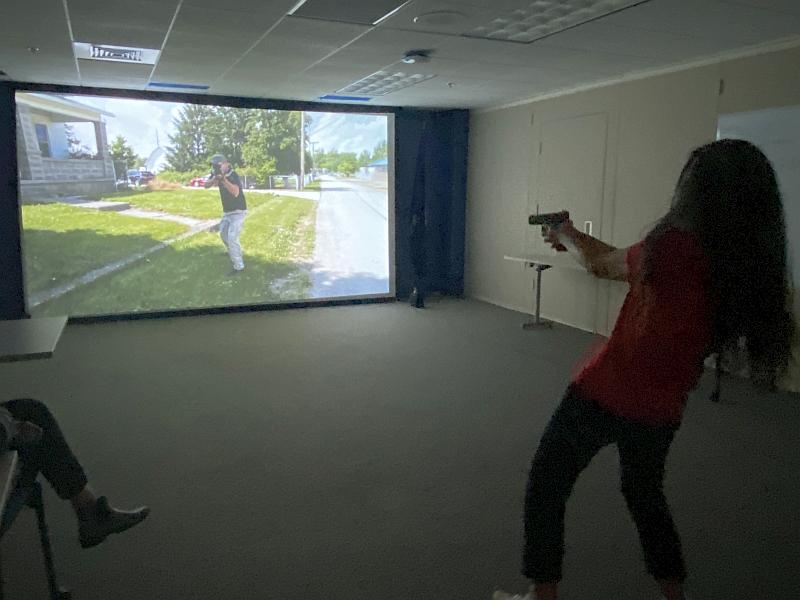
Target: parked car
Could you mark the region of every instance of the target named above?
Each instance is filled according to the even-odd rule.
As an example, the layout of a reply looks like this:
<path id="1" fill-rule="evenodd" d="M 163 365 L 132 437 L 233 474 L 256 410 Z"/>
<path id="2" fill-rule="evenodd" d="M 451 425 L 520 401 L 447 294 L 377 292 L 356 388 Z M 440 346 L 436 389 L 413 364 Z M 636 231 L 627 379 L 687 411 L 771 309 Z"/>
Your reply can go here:
<path id="1" fill-rule="evenodd" d="M 195 177 L 190 180 L 189 185 L 189 186 L 194 187 L 204 187 L 206 181 L 206 177 Z"/>
<path id="2" fill-rule="evenodd" d="M 149 171 L 137 169 L 129 169 L 127 172 L 128 181 L 135 186 L 145 185 L 151 181 L 155 178 L 155 174 Z"/>

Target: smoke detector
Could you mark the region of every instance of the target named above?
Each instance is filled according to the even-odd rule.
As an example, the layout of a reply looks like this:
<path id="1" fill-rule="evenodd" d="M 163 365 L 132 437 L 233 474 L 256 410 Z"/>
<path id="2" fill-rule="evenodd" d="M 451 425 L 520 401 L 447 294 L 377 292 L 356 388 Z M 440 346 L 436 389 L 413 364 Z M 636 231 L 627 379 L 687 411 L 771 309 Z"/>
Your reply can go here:
<path id="1" fill-rule="evenodd" d="M 403 63 L 410 64 L 426 63 L 430 61 L 430 50 L 410 50 L 403 55 L 402 61 Z"/>

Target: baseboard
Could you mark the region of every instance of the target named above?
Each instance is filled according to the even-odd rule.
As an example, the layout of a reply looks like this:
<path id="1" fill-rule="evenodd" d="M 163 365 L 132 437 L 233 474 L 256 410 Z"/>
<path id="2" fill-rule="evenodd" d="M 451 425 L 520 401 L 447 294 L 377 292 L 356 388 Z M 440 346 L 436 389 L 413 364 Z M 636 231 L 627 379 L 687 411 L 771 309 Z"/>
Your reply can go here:
<path id="1" fill-rule="evenodd" d="M 509 310 L 521 313 L 529 316 L 533 316 L 533 313 L 529 307 L 522 308 L 522 307 L 505 303 L 489 297 L 481 295 L 467 295 L 466 297 L 500 307 Z M 594 334 L 596 334 L 596 332 L 559 319 L 550 317 L 546 312 L 542 312 L 540 316 L 542 318 L 564 326 Z"/>

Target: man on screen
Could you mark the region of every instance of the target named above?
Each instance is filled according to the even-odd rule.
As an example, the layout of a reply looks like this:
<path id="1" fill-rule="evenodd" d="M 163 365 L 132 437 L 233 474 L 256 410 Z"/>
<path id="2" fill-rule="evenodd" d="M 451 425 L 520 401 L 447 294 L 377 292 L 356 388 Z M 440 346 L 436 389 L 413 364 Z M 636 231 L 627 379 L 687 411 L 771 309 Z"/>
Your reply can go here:
<path id="1" fill-rule="evenodd" d="M 245 197 L 239 177 L 232 168 L 226 157 L 221 154 L 216 154 L 211 159 L 212 170 L 204 184 L 206 190 L 216 183 L 219 189 L 223 210 L 223 215 L 219 225 L 220 236 L 227 249 L 233 268 L 232 274 L 239 274 L 244 268 L 242 251 L 239 241 L 240 234 L 247 214 Z"/>

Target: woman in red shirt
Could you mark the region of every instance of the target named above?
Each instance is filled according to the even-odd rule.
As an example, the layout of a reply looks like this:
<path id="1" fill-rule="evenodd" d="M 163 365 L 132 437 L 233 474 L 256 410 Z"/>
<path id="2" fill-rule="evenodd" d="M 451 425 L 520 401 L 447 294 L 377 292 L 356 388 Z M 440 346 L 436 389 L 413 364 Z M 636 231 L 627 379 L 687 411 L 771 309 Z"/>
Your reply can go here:
<path id="1" fill-rule="evenodd" d="M 755 383 L 773 388 L 788 364 L 793 327 L 786 259 L 786 237 L 782 202 L 773 168 L 762 152 L 750 142 L 724 139 L 694 149 L 677 182 L 671 209 L 642 241 L 626 249 L 617 249 L 576 230 L 570 222 L 545 234 L 547 241 L 560 250 L 569 244 L 587 270 L 598 277 L 629 282 L 630 288 L 610 338 L 596 355 L 579 365 L 561 403 L 545 431 L 532 464 L 525 499 L 524 575 L 533 581 L 530 594 L 538 600 L 555 600 L 562 567 L 565 505 L 578 476 L 602 447 L 616 442 L 620 458 L 621 489 L 639 533 L 647 568 L 668 600 L 683 600 L 686 573 L 679 539 L 663 491 L 665 461 L 688 396 L 702 373 L 704 359 L 745 339 L 752 377 Z M 497 591 L 495 600 L 521 598 Z"/>

